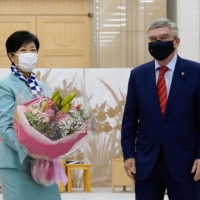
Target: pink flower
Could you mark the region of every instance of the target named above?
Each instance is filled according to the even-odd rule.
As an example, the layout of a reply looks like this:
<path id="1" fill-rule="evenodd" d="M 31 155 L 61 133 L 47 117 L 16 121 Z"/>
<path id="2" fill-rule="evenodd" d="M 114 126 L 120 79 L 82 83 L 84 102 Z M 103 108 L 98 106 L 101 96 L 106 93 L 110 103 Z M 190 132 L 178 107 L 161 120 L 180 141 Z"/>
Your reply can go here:
<path id="1" fill-rule="evenodd" d="M 50 121 L 55 121 L 55 111 L 51 109 L 47 109 L 45 112 L 48 116 Z"/>
<path id="2" fill-rule="evenodd" d="M 31 112 L 34 116 L 35 115 L 38 113 L 38 108 L 33 109 Z"/>
<path id="3" fill-rule="evenodd" d="M 43 117 L 41 118 L 42 122 L 48 123 L 50 120 L 47 116 L 45 117 Z"/>
<path id="4" fill-rule="evenodd" d="M 75 107 L 75 108 L 78 112 L 81 108 L 81 103 L 80 103 L 76 106 Z"/>
<path id="5" fill-rule="evenodd" d="M 42 122 L 48 123 L 50 120 L 48 116 L 49 115 L 44 114 L 46 113 L 41 113 L 40 112 L 39 117 Z"/>
<path id="6" fill-rule="evenodd" d="M 49 99 L 48 104 L 49 108 L 51 108 L 53 104 L 54 103 L 50 100 Z"/>
<path id="7" fill-rule="evenodd" d="M 59 111 L 57 113 L 57 118 L 62 119 L 71 117 L 68 115 L 70 114 L 65 113 L 65 115 L 63 112 Z"/>

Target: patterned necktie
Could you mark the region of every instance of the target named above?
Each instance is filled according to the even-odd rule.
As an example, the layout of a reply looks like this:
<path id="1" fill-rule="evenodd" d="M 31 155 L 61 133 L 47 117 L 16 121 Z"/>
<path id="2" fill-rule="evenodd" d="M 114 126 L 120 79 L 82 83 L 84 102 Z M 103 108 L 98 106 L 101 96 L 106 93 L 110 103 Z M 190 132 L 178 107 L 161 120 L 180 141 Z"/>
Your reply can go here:
<path id="1" fill-rule="evenodd" d="M 158 100 L 159 98 L 160 107 L 162 115 L 164 115 L 165 110 L 167 101 L 167 90 L 164 76 L 165 72 L 169 69 L 165 66 L 163 66 L 159 68 L 159 76 L 157 84 Z"/>

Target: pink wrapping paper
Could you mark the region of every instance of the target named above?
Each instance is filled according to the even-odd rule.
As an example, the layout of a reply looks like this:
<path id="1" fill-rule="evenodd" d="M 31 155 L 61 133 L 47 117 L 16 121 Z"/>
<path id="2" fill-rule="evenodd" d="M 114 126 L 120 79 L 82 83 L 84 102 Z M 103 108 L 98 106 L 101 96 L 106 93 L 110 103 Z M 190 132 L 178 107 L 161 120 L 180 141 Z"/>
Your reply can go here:
<path id="1" fill-rule="evenodd" d="M 87 135 L 87 130 L 86 126 L 85 128 L 81 133 L 79 132 L 76 133 L 60 139 L 56 141 L 53 141 L 46 137 L 30 126 L 28 121 L 23 113 L 27 110 L 25 106 L 22 106 L 18 105 L 16 111 L 14 121 L 14 128 L 17 134 L 19 141 L 22 145 L 26 147 L 31 156 L 35 157 L 36 158 L 45 158 L 54 159 L 70 151 L 74 144 L 78 142 L 80 140 Z"/>
<path id="2" fill-rule="evenodd" d="M 38 183 L 43 185 L 48 186 L 52 184 L 61 180 L 65 186 L 67 183 L 67 178 L 64 171 L 61 166 L 58 158 L 62 155 L 67 154 L 65 153 L 70 153 L 71 149 L 73 153 L 73 146 L 79 142 L 79 146 L 86 141 L 84 137 L 88 135 L 87 130 L 87 124 L 83 127 L 81 131 L 78 131 L 72 134 L 54 141 L 51 140 L 39 132 L 30 125 L 24 113 L 27 112 L 27 106 L 32 104 L 36 104 L 41 101 L 41 99 L 46 97 L 39 97 L 41 98 L 34 99 L 30 101 L 23 105 L 17 105 L 15 112 L 13 126 L 14 124 L 14 129 L 17 135 L 17 137 L 21 145 L 23 145 L 26 149 L 28 154 L 32 157 L 37 159 L 33 163 L 31 168 L 31 172 L 33 179 Z"/>

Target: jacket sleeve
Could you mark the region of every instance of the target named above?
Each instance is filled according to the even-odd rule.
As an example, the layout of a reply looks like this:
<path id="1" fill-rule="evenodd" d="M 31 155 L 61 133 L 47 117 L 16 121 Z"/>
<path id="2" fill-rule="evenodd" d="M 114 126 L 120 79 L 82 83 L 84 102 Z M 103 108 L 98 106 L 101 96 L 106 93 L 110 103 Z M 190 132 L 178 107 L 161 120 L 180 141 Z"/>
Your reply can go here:
<path id="1" fill-rule="evenodd" d="M 198 146 L 197 155 L 197 159 L 200 159 L 200 76 L 199 74 L 199 79 L 197 89 L 197 110 L 198 114 L 197 112 L 198 118 L 198 138 L 197 136 L 198 140 Z"/>
<path id="2" fill-rule="evenodd" d="M 0 136 L 5 143 L 11 148 L 18 152 L 19 157 L 21 164 L 22 164 L 24 160 L 27 156 L 26 148 L 19 144 L 16 134 L 13 128 L 13 121 L 15 105 L 15 95 L 10 87 L 3 82 L 5 81 L 0 81 Z M 30 157 L 28 156 L 29 159 L 27 160 L 32 161 Z"/>
<path id="3" fill-rule="evenodd" d="M 139 119 L 138 106 L 137 94 L 135 86 L 134 73 L 134 68 L 131 72 L 131 73 L 128 84 L 128 89 L 126 102 L 124 112 L 122 123 L 121 138 L 122 152 L 123 150 L 124 160 L 125 160 L 129 158 L 134 158 L 135 156 L 135 141 L 137 136 L 138 122 Z"/>

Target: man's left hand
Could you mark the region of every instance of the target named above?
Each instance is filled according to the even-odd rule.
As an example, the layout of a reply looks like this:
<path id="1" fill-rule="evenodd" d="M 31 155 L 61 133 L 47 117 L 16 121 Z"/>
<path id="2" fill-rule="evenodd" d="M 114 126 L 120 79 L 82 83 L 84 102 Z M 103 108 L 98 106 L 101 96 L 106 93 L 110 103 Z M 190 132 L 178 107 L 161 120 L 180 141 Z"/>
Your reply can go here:
<path id="1" fill-rule="evenodd" d="M 195 172 L 194 180 L 197 181 L 200 179 L 200 159 L 196 159 L 194 162 L 191 173 L 194 173 Z"/>

